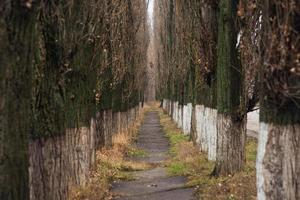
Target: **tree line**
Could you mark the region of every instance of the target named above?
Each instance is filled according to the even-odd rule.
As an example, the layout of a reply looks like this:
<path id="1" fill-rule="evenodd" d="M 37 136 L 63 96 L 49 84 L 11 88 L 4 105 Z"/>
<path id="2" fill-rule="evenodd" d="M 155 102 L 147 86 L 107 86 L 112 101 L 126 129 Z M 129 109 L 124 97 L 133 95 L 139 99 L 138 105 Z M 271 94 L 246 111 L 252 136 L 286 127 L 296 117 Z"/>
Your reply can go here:
<path id="1" fill-rule="evenodd" d="M 0 2 L 0 146 L 0 199 L 29 199 L 29 142 L 38 140 L 41 144 L 45 141 L 65 135 L 66 130 L 72 128 L 89 127 L 92 119 L 102 110 L 112 110 L 112 112 L 123 112 L 137 105 L 143 100 L 146 57 L 144 50 L 148 47 L 149 39 L 147 17 L 147 1 L 99 0 L 89 0 L 85 1 L 75 0 L 9 0 Z M 43 199 L 49 199 L 52 191 L 44 192 L 50 196 L 44 196 Z M 43 180 L 35 180 L 40 181 L 40 185 L 47 188 Z M 39 160 L 40 164 L 43 165 L 43 160 Z M 63 170 L 57 173 L 64 174 Z"/>
<path id="2" fill-rule="evenodd" d="M 245 155 L 246 127 L 247 113 L 254 110 L 257 105 L 260 109 L 260 130 L 258 136 L 257 175 L 258 199 L 300 199 L 300 160 L 298 155 L 300 151 L 300 101 L 299 97 L 300 85 L 300 64 L 299 60 L 300 44 L 300 2 L 295 0 L 194 0 L 188 1 L 178 0 L 156 1 L 155 15 L 156 45 L 157 52 L 156 61 L 158 71 L 157 98 L 167 100 L 170 115 L 184 119 L 188 113 L 186 105 L 191 103 L 194 107 L 191 116 L 191 137 L 195 142 L 201 140 L 197 131 L 200 126 L 216 137 L 214 151 L 216 163 L 212 174 L 217 176 L 232 174 L 242 170 L 246 160 Z M 196 120 L 199 115 L 208 120 L 208 124 L 198 125 Z M 203 147 L 200 141 L 200 149 L 210 151 L 209 147 Z"/>

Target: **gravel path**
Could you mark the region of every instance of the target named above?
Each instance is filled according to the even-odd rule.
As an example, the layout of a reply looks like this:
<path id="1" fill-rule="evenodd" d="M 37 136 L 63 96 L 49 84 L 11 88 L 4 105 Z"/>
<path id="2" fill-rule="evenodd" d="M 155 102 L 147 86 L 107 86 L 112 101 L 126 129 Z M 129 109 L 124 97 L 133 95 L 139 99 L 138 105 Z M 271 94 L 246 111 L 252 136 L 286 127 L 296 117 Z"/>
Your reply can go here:
<path id="1" fill-rule="evenodd" d="M 185 187 L 186 177 L 179 176 L 169 177 L 164 167 L 161 167 L 160 163 L 168 158 L 169 140 L 165 137 L 159 121 L 159 117 L 157 112 L 150 112 L 146 114 L 143 124 L 140 129 L 140 132 L 136 142 L 137 147 L 144 150 L 147 156 L 138 158 L 133 158 L 136 162 L 143 161 L 155 165 L 156 167 L 150 170 L 137 172 L 132 172 L 135 179 L 134 181 L 123 181 L 114 183 L 112 187 L 112 191 L 114 194 L 114 199 L 119 200 L 191 200 L 196 199 L 193 197 L 194 189 Z"/>

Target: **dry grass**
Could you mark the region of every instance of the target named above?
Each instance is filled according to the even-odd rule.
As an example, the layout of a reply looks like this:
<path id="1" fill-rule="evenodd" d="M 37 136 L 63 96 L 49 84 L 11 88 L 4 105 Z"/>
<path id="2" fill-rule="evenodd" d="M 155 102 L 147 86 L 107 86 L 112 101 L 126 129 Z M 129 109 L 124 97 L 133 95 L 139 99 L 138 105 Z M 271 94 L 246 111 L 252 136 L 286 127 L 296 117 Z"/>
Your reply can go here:
<path id="1" fill-rule="evenodd" d="M 255 166 L 257 142 L 255 139 L 248 139 L 246 147 L 246 165 L 243 171 L 232 176 L 224 177 L 215 177 L 211 176 L 214 166 L 214 162 L 208 161 L 207 157 L 204 153 L 200 152 L 198 148 L 190 142 L 188 137 L 183 136 L 182 132 L 171 119 L 171 118 L 160 111 L 160 115 L 161 123 L 164 128 L 164 131 L 169 138 L 171 143 L 170 152 L 172 156 L 170 160 L 167 161 L 166 165 L 170 175 L 183 175 L 188 177 L 188 186 L 193 186 L 198 188 L 198 194 L 200 199 L 209 200 L 235 200 L 233 199 L 249 200 L 256 199 L 256 189 Z"/>
<path id="2" fill-rule="evenodd" d="M 112 140 L 113 144 L 112 148 L 105 148 L 97 152 L 96 163 L 95 169 L 93 171 L 90 178 L 90 182 L 85 186 L 71 189 L 70 200 L 107 200 L 113 198 L 109 191 L 110 187 L 110 183 L 115 180 L 129 180 L 133 179 L 130 173 L 131 171 L 135 171 L 148 169 L 152 167 L 145 163 L 141 162 L 132 162 L 127 159 L 129 151 L 134 155 L 140 154 L 141 151 L 131 146 L 132 142 L 134 141 L 141 123 L 143 120 L 144 113 L 150 110 L 153 106 L 145 105 L 140 117 L 127 131 L 113 136 Z"/>
<path id="3" fill-rule="evenodd" d="M 212 184 L 202 187 L 199 193 L 201 195 L 201 199 L 206 199 L 227 200 L 229 199 L 232 200 L 238 199 L 243 200 L 256 200 L 256 177 L 255 162 L 256 158 L 257 140 L 249 138 L 247 142 L 246 149 L 246 164 L 244 170 L 232 176 L 216 178 L 210 178 L 216 180 Z"/>

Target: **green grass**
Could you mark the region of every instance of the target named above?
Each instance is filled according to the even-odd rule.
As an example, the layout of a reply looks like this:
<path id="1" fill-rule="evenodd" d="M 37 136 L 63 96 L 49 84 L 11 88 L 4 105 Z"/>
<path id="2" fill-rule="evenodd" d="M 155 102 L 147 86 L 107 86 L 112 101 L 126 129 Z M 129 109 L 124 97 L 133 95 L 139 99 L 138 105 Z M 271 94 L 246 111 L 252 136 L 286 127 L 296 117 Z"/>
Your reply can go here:
<path id="1" fill-rule="evenodd" d="M 146 157 L 147 155 L 147 153 L 142 149 L 135 148 L 131 148 L 127 153 L 128 156 L 131 157 Z"/>
<path id="2" fill-rule="evenodd" d="M 189 139 L 188 137 L 184 135 L 179 132 L 175 131 L 171 131 L 165 130 L 166 136 L 169 138 L 170 144 L 171 145 L 169 151 L 172 155 L 176 155 L 178 152 L 178 147 L 177 145 L 183 142 L 187 142 Z"/>
<path id="3" fill-rule="evenodd" d="M 166 135 L 169 137 L 171 145 L 175 145 L 181 142 L 187 141 L 189 140 L 188 136 L 186 136 L 178 132 L 172 131 L 166 131 Z"/>
<path id="4" fill-rule="evenodd" d="M 187 176 L 193 173 L 194 169 L 192 164 L 190 163 L 193 162 L 197 159 L 199 154 L 195 155 L 195 148 L 189 140 L 189 137 L 183 134 L 181 130 L 177 128 L 177 126 L 171 120 L 168 116 L 160 112 L 160 121 L 163 128 L 165 134 L 168 138 L 170 143 L 169 152 L 171 156 L 171 157 L 166 163 L 167 171 L 170 176 Z"/>
<path id="5" fill-rule="evenodd" d="M 183 134 L 170 119 L 169 117 L 161 112 L 159 112 L 160 120 L 162 126 L 165 134 L 168 138 L 170 143 L 170 147 L 169 152 L 174 156 L 178 153 L 177 145 L 180 144 L 180 143 L 189 141 L 189 137 Z"/>
<path id="6" fill-rule="evenodd" d="M 188 170 L 186 165 L 184 163 L 178 162 L 172 162 L 168 165 L 167 170 L 168 174 L 175 176 L 178 175 L 185 175 Z"/>
<path id="7" fill-rule="evenodd" d="M 255 172 L 256 166 L 255 167 L 256 161 L 257 147 L 257 143 L 256 139 L 250 138 L 248 138 L 246 146 L 246 164 L 243 171 L 248 174 Z"/>
<path id="8" fill-rule="evenodd" d="M 254 162 L 256 161 L 257 147 L 257 141 L 255 139 L 249 138 L 247 142 L 246 149 L 246 160 L 249 162 Z"/>

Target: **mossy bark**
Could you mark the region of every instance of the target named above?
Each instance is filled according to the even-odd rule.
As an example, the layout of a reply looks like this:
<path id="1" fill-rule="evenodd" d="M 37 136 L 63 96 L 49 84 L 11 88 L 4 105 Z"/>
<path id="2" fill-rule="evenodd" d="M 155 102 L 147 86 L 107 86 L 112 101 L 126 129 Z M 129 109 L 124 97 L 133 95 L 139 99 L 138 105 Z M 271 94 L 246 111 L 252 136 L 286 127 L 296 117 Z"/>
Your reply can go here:
<path id="1" fill-rule="evenodd" d="M 241 101 L 242 94 L 241 93 L 241 68 L 236 47 L 237 35 L 237 31 L 235 25 L 238 0 L 221 0 L 219 5 L 220 11 L 218 33 L 218 51 L 217 74 L 217 103 L 218 115 L 219 115 L 217 123 L 217 150 L 216 165 L 214 171 L 215 175 L 225 175 L 234 173 L 241 170 L 245 162 L 245 156 L 244 152 L 245 144 L 245 118 L 241 111 L 242 106 Z"/>

